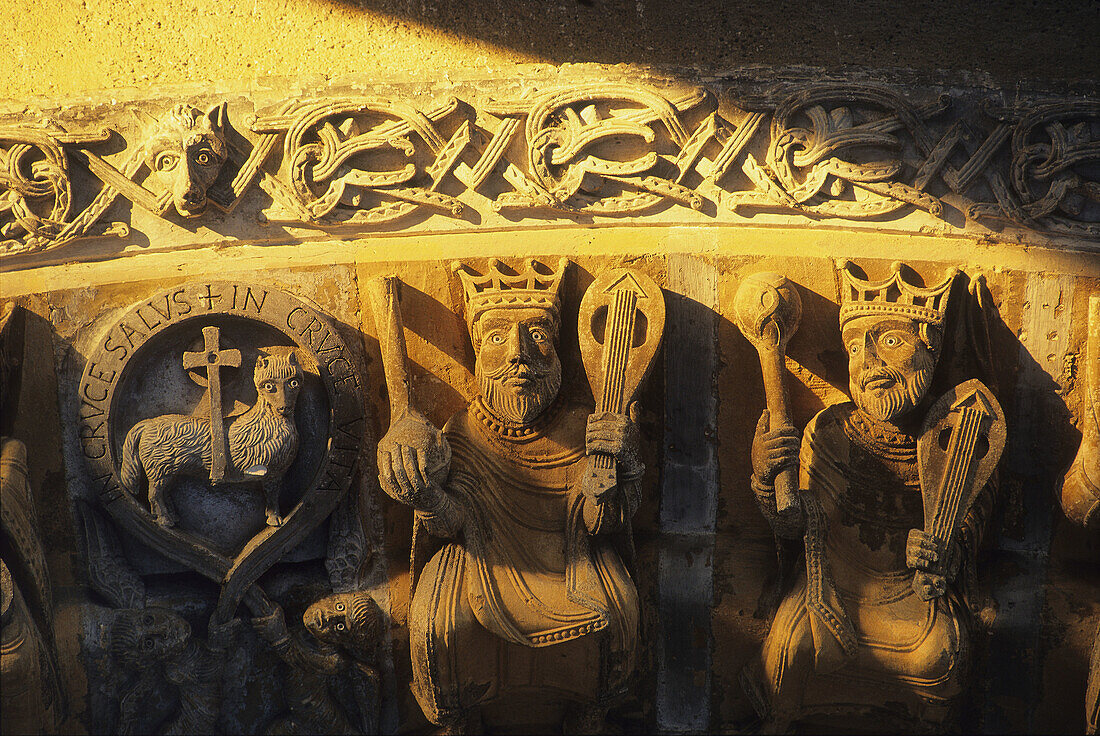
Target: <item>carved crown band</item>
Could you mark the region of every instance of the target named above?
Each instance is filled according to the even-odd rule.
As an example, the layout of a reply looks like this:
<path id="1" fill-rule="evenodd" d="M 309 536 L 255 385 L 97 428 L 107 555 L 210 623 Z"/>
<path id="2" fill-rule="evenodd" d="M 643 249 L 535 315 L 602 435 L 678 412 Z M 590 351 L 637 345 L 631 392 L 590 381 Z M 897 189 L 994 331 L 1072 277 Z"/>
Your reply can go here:
<path id="1" fill-rule="evenodd" d="M 515 274 L 507 273 L 499 259 L 492 259 L 489 263 L 489 270 L 483 275 L 478 274 L 464 264 L 455 261 L 451 268 L 460 278 L 463 285 L 467 322 L 472 327 L 483 313 L 491 309 L 508 308 L 537 308 L 547 310 L 557 322 L 560 314 L 560 302 L 559 291 L 564 276 L 570 264 L 568 259 L 560 258 L 556 269 L 551 271 L 548 266 L 529 259 L 524 264 L 524 270 Z"/>
<path id="2" fill-rule="evenodd" d="M 854 265 L 844 258 L 836 263 L 841 281 L 841 298 L 840 321 L 841 326 L 853 318 L 871 315 L 886 315 L 902 317 L 937 326 L 943 326 L 952 285 L 959 269 L 950 268 L 941 283 L 930 287 L 920 287 L 906 281 L 903 274 L 903 264 L 896 262 L 892 265 L 892 274 L 887 278 L 877 282 L 862 279 L 853 272 Z"/>

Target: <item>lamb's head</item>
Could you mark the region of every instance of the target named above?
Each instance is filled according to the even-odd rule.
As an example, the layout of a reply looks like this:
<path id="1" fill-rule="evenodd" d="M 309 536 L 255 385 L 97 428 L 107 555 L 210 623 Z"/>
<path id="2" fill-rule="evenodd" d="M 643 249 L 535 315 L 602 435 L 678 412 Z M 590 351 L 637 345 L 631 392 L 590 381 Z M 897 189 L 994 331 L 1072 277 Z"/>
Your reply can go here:
<path id="1" fill-rule="evenodd" d="M 207 191 L 216 179 L 227 156 L 227 147 L 225 137 L 226 107 L 224 103 L 213 107 L 205 113 L 188 105 L 177 105 L 158 123 L 144 146 L 145 162 L 164 187 L 171 192 L 174 206 L 182 217 L 195 217 L 202 213 L 207 203 Z"/>
<path id="2" fill-rule="evenodd" d="M 254 380 L 259 400 L 265 404 L 275 413 L 287 418 L 292 417 L 302 382 L 303 372 L 295 354 L 291 352 L 283 355 L 262 355 L 257 359 L 254 375 Z"/>

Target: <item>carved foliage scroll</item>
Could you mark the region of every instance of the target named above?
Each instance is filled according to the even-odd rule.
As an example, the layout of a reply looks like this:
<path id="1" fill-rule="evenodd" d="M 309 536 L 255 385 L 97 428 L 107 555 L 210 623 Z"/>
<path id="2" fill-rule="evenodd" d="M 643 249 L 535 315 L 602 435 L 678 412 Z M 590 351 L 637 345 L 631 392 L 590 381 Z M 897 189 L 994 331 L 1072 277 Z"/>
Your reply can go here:
<path id="1" fill-rule="evenodd" d="M 95 227 L 119 195 L 160 217 L 202 219 L 207 202 L 228 213 L 255 187 L 273 200 L 263 215 L 268 222 L 301 227 L 404 228 L 432 217 L 482 222 L 481 207 L 513 220 L 555 217 L 649 215 L 668 208 L 685 208 L 715 219 L 788 211 L 816 218 L 895 220 L 918 210 L 959 227 L 1005 223 L 1032 232 L 1100 239 L 1100 107 L 1094 101 L 1068 100 L 999 108 L 972 94 L 906 96 L 899 89 L 869 84 L 806 84 L 777 90 L 762 98 L 734 99 L 719 110 L 714 93 L 702 87 L 665 93 L 637 83 L 599 81 L 523 94 L 517 98 L 465 101 L 452 97 L 423 103 L 401 98 L 345 97 L 290 101 L 233 121 L 224 103 L 204 112 L 185 103 L 146 121 L 142 132 L 113 158 L 97 150 L 122 135 L 109 129 L 69 134 L 54 124 L 0 126 L 0 254 L 47 250 L 84 236 L 128 234 L 124 223 Z M 87 170 L 101 185 L 94 198 L 74 181 L 74 165 Z M 76 211 L 75 200 L 91 202 Z"/>

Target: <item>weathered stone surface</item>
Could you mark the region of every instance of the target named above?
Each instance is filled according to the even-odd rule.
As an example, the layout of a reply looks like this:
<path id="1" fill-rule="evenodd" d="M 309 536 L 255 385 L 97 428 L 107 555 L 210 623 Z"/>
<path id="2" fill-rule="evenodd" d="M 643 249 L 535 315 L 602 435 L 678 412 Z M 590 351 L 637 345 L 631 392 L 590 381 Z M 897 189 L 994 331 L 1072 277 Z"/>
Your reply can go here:
<path id="1" fill-rule="evenodd" d="M 429 656 L 409 655 L 442 620 L 424 617 L 410 574 L 415 513 L 379 488 L 376 438 L 404 424 L 407 444 L 428 448 L 428 479 L 464 462 L 437 429 L 483 394 L 476 368 L 485 343 L 452 262 L 460 261 L 469 287 L 482 275 L 573 262 L 560 287 L 562 399 L 591 413 L 611 372 L 600 361 L 604 305 L 585 302 L 595 287 L 628 272 L 646 295 L 659 288 L 668 313 L 641 312 L 634 322 L 664 335 L 648 370 L 623 371 L 625 411 L 638 434 L 612 473 L 642 467 L 633 512 L 629 580 L 636 592 L 637 646 L 617 665 L 633 674 L 626 694 L 585 710 L 627 730 L 707 731 L 751 728 L 754 715 L 737 679 L 760 651 L 805 550 L 774 536 L 750 485 L 753 431 L 766 405 L 800 435 L 816 414 L 846 401 L 850 368 L 836 325 L 848 295 L 834 262 L 850 258 L 875 282 L 891 278 L 893 261 L 905 261 L 930 284 L 952 267 L 988 287 L 967 295 L 989 318 L 988 334 L 958 331 L 987 346 L 951 343 L 1000 403 L 1009 437 L 998 474 L 1000 493 L 979 555 L 954 580 L 934 562 L 920 590 L 939 601 L 965 587 L 971 625 L 969 672 L 940 714 L 900 709 L 899 730 L 948 724 L 990 731 L 1078 730 L 1100 600 L 1094 541 L 1053 511 L 1056 488 L 1088 433 L 1087 299 L 1098 291 L 1095 92 L 1082 98 L 1067 84 L 1027 92 L 885 74 L 659 72 L 600 67 L 527 69 L 444 80 L 427 66 L 417 79 L 376 76 L 247 87 L 236 83 L 62 103 L 8 107 L 0 134 L 9 172 L 0 182 L 0 294 L 23 308 L 37 333 L 32 388 L 21 397 L 11 433 L 24 443 L 55 594 L 58 661 L 75 730 L 266 730 L 428 732 Z M 175 468 L 161 493 L 176 527 L 157 525 L 146 482 L 113 482 L 132 428 L 175 415 L 196 423 L 201 470 Z M 289 465 L 262 463 L 283 486 L 282 504 L 270 509 L 260 487 L 249 487 L 233 426 L 255 406 L 290 407 L 298 443 Z M 511 710 L 542 729 L 561 722 L 560 692 L 515 695 L 512 676 L 482 678 L 459 698 L 462 721 L 474 704 L 490 727 Z M 801 320 L 784 311 L 778 351 L 762 350 L 744 335 L 771 336 L 770 327 L 747 320 L 738 293 L 762 272 L 783 274 L 800 296 Z M 532 672 L 564 688 L 617 681 L 584 665 L 587 633 L 530 650 L 562 653 L 561 662 Z M 307 532 L 296 520 L 331 482 L 310 485 L 325 456 L 347 493 L 317 505 Z M 258 400 L 257 359 L 273 351 L 284 360 L 272 404 Z M 400 321 L 373 307 L 380 277 L 400 278 Z M 346 411 L 363 420 L 346 439 L 325 417 L 357 375 Z M 930 493 L 907 527 L 950 540 L 925 522 L 938 506 Z M 166 436 L 133 454 L 148 473 L 157 449 L 186 444 Z M 96 385 L 113 393 L 110 423 L 98 424 Z M 572 435 L 578 468 L 588 467 L 581 420 Z M 269 556 L 250 553 L 278 535 L 289 539 Z M 487 650 L 504 639 L 473 623 Z M 204 397 L 213 375 L 223 382 L 219 400 Z M 134 654 L 144 635 L 156 639 L 148 657 Z M 610 519 L 581 514 L 596 529 Z"/>

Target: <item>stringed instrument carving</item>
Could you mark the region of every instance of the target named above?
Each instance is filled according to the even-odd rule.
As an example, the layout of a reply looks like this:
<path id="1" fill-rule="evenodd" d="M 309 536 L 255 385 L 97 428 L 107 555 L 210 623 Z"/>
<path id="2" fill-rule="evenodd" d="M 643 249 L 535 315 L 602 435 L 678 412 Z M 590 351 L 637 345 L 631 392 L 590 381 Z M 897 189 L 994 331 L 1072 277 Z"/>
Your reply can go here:
<path id="1" fill-rule="evenodd" d="M 924 504 L 925 532 L 935 538 L 941 550 L 948 550 L 956 538 L 962 521 L 973 502 L 994 471 L 1004 448 L 1006 437 L 1006 426 L 1003 411 L 993 394 L 980 380 L 972 379 L 956 386 L 933 405 L 925 419 L 917 449 L 920 480 Z M 930 599 L 929 591 L 935 589 L 933 573 L 917 570 L 912 587 L 922 598 Z"/>
<path id="2" fill-rule="evenodd" d="M 596 413 L 610 412 L 625 414 L 654 362 L 662 338 L 665 319 L 665 306 L 663 292 L 649 276 L 631 269 L 617 269 L 601 275 L 589 287 L 580 304 L 578 334 L 582 358 L 596 404 Z M 603 452 L 590 455 L 582 483 L 583 492 L 600 502 L 617 484 L 617 465 L 614 457 Z"/>

